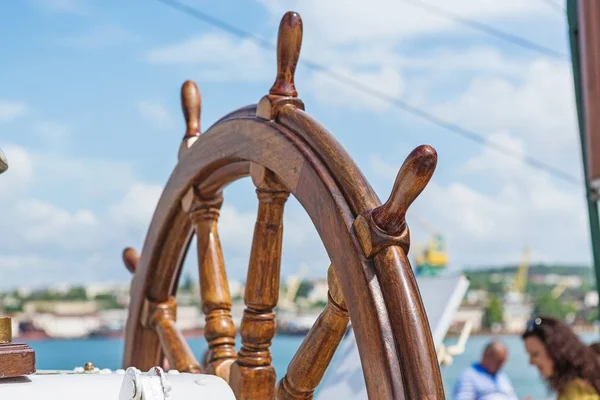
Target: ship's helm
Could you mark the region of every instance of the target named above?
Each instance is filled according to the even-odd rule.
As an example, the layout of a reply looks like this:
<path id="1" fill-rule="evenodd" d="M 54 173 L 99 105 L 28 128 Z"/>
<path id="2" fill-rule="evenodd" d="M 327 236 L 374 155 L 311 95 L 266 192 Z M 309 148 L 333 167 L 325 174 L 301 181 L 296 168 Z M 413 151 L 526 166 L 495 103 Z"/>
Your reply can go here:
<path id="1" fill-rule="evenodd" d="M 359 169 L 336 139 L 305 112 L 293 81 L 302 41 L 302 22 L 298 13 L 287 12 L 281 20 L 277 46 L 277 77 L 269 92 L 257 103 L 225 115 L 203 134 L 200 129 L 201 96 L 195 82 L 185 81 L 180 92 L 187 129 L 179 150 L 179 160 L 166 185 L 155 210 L 141 253 L 127 247 L 123 253 L 124 263 L 133 274 L 128 318 L 126 324 L 123 368 L 127 368 L 120 395 L 122 399 L 167 399 L 166 369 L 187 400 L 204 385 L 228 384 L 237 399 L 311 399 L 351 321 L 370 399 L 444 400 L 443 386 L 431 332 L 417 284 L 407 257 L 410 243 L 409 230 L 404 217 L 409 207 L 429 182 L 438 160 L 434 148 L 424 145 L 413 150 L 402 164 L 388 200 L 383 205 Z M 292 194 L 309 214 L 331 261 L 328 272 L 328 302 L 287 368 L 287 374 L 277 381 L 269 348 L 276 331 L 275 314 L 279 291 L 284 205 Z M 232 320 L 229 289 L 217 227 L 224 186 L 245 177 L 251 177 L 259 201 L 245 289 L 245 306 L 241 326 L 236 329 Z M 199 363 L 175 324 L 177 308 L 175 297 L 182 266 L 193 235 L 196 236 L 202 308 L 206 317 L 205 333 L 209 351 Z M 73 382 L 91 398 L 106 398 L 97 388 L 118 382 L 112 375 L 94 380 L 84 377 L 72 378 L 62 375 L 45 379 L 39 374 L 32 378 L 37 388 L 60 387 L 63 392 Z M 28 386 L 3 386 L 4 393 L 26 393 Z M 241 335 L 241 350 L 235 351 L 236 331 Z"/>
<path id="2" fill-rule="evenodd" d="M 203 134 L 200 129 L 201 96 L 195 83 L 186 80 L 180 92 L 187 128 L 179 152 L 179 160 L 165 187 L 154 214 L 140 256 L 131 248 L 125 249 L 123 256 L 126 265 L 133 273 L 123 366 L 146 370 L 156 365 L 167 365 L 182 372 L 199 372 L 217 375 L 227 381 L 238 399 L 308 399 L 312 397 L 351 321 L 356 337 L 369 399 L 444 399 L 443 387 L 431 333 L 415 278 L 407 257 L 410 241 L 405 216 L 407 209 L 425 187 L 434 172 L 438 156 L 431 146 L 422 145 L 410 153 L 400 169 L 389 198 L 383 205 L 354 162 L 333 136 L 307 114 L 295 88 L 294 77 L 302 40 L 302 20 L 296 12 L 287 12 L 281 20 L 277 46 L 277 76 L 268 94 L 255 105 L 246 106 L 223 117 Z M 274 309 L 278 300 L 284 204 L 291 194 L 296 198 L 311 218 L 331 261 L 328 273 L 329 301 L 288 367 L 286 375 L 277 382 L 269 347 L 276 330 Z M 248 175 L 253 180 L 259 202 L 245 289 L 245 308 L 240 328 L 241 350 L 234 350 L 236 330 L 231 315 L 231 303 L 217 226 L 225 186 Z M 196 360 L 185 339 L 175 326 L 177 282 L 192 236 L 196 234 L 202 306 L 206 319 L 205 333 L 209 352 L 202 362 Z"/>

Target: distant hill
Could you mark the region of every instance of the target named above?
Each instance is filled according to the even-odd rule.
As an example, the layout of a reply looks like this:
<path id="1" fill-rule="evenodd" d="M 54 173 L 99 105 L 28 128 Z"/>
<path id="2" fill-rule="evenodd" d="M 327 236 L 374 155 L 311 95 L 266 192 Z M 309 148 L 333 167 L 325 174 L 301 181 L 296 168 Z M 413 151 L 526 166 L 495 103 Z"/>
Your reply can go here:
<path id="1" fill-rule="evenodd" d="M 562 264 L 553 265 L 543 264 L 531 264 L 528 268 L 529 275 L 536 274 L 547 274 L 570 275 L 576 275 L 585 278 L 590 278 L 594 277 L 594 272 L 591 266 Z M 519 266 L 517 265 L 506 265 L 502 266 L 491 266 L 489 267 L 483 266 L 467 268 L 463 269 L 463 273 L 468 276 L 487 275 L 494 273 L 505 274 L 514 274 Z"/>
<path id="2" fill-rule="evenodd" d="M 506 279 L 512 280 L 517 270 L 518 265 L 506 265 L 502 266 L 482 267 L 467 269 L 463 270 L 464 275 L 470 282 L 469 290 L 475 290 L 482 289 L 494 293 L 503 293 L 506 288 Z M 596 281 L 593 269 L 589 266 L 561 264 L 563 265 L 531 264 L 528 269 L 528 276 L 537 275 L 549 275 L 549 274 L 578 276 L 582 279 L 583 283 L 580 291 L 585 291 L 593 289 Z M 529 293 L 537 292 L 532 282 L 528 282 L 526 290 Z M 492 279 L 492 276 L 497 274 L 505 277 L 499 281 Z"/>

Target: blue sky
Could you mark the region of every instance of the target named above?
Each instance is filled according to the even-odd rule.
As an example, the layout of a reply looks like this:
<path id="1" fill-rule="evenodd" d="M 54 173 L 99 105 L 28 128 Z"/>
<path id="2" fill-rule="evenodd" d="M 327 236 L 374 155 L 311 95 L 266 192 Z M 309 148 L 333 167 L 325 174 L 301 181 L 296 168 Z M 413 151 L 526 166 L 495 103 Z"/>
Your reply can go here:
<path id="1" fill-rule="evenodd" d="M 185 79 L 195 79 L 202 93 L 202 124 L 205 129 L 227 112 L 258 101 L 269 90 L 275 75 L 275 54 L 154 1 L 28 0 L 0 3 L 4 23 L 0 27 L 0 146 L 9 158 L 10 170 L 0 178 L 0 277 L 0 288 L 64 282 L 125 281 L 129 278 L 119 259 L 122 248 L 131 244 L 140 250 L 156 203 L 174 165 L 184 126 L 179 104 L 179 89 Z M 581 178 L 581 164 L 569 63 L 500 40 L 398 0 L 346 1 L 219 1 L 188 0 L 184 2 L 261 37 L 275 42 L 279 20 L 286 10 L 298 11 L 304 20 L 304 39 L 301 57 L 316 61 L 377 89 L 481 134 L 489 141 L 535 157 Z M 519 261 L 523 247 L 529 244 L 535 261 L 589 263 L 590 252 L 583 189 L 524 166 L 521 158 L 509 158 L 337 83 L 323 75 L 299 65 L 295 82 L 308 112 L 328 128 L 347 149 L 381 198 L 386 198 L 405 155 L 423 142 L 437 148 L 440 162 L 431 183 L 408 214 L 415 251 L 433 230 L 445 236 L 454 273 L 467 266 Z M 543 0 L 458 0 L 451 3 L 455 12 L 513 33 L 568 55 L 565 17 Z M 220 227 L 230 277 L 244 280 L 257 202 L 248 180 L 228 187 Z M 311 276 L 325 276 L 328 260 L 314 228 L 296 201 L 291 199 L 285 214 L 283 276 L 305 268 Z M 427 0 L 431 4 L 447 8 L 445 0 Z M 193 258 L 185 268 L 195 276 Z"/>

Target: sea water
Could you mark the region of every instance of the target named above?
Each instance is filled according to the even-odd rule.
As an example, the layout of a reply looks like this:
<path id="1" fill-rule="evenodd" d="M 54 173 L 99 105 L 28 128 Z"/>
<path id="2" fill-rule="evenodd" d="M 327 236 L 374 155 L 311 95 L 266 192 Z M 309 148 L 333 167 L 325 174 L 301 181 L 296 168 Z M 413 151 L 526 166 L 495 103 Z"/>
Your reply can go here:
<path id="1" fill-rule="evenodd" d="M 36 365 L 38 369 L 72 369 L 78 366 L 82 366 L 89 361 L 99 368 L 120 369 L 123 352 L 123 339 L 87 339 L 85 340 L 56 340 L 34 341 L 27 343 L 36 351 Z M 535 400 L 545 399 L 550 397 L 545 385 L 540 378 L 536 369 L 530 365 L 521 340 L 519 336 L 498 336 L 506 344 L 509 351 L 509 358 L 505 366 L 505 371 L 509 376 L 520 400 L 530 395 Z M 464 368 L 479 360 L 484 347 L 493 338 L 489 336 L 472 336 L 468 341 L 464 353 L 455 357 L 453 364 L 442 368 L 442 372 L 447 400 L 452 399 L 452 389 L 457 378 Z M 304 338 L 297 336 L 280 336 L 274 338 L 271 348 L 273 363 L 279 380 L 285 373 L 288 365 Z M 190 338 L 188 341 L 197 358 L 201 359 L 207 347 L 205 338 Z M 598 339 L 593 335 L 582 335 L 582 339 L 587 343 Z M 447 344 L 455 343 L 456 339 L 447 339 Z"/>

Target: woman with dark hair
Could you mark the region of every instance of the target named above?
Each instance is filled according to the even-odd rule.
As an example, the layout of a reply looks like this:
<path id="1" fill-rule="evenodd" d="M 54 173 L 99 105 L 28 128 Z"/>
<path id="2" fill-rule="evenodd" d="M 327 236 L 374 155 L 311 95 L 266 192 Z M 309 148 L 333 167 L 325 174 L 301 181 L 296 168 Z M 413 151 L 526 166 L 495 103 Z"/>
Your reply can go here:
<path id="1" fill-rule="evenodd" d="M 599 357 L 600 355 L 600 342 L 595 342 L 591 344 L 589 346 Z"/>
<path id="2" fill-rule="evenodd" d="M 538 317 L 528 323 L 526 330 L 522 336 L 526 350 L 530 358 L 530 363 L 536 367 L 551 389 L 558 394 L 558 400 L 600 400 L 600 365 L 596 353 L 589 347 L 580 341 L 576 334 L 565 324 L 555 318 L 547 317 Z"/>

